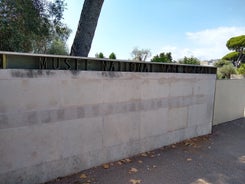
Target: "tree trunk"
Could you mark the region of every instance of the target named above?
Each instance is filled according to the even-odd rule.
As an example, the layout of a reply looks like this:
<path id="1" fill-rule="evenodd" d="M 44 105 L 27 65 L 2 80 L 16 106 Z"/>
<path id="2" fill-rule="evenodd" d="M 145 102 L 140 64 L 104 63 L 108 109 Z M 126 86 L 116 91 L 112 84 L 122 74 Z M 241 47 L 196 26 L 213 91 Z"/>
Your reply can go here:
<path id="1" fill-rule="evenodd" d="M 89 53 L 96 28 L 99 17 L 104 0 L 85 0 L 84 3 L 79 22 L 75 37 L 71 48 L 71 52 L 70 55 L 87 57 Z"/>

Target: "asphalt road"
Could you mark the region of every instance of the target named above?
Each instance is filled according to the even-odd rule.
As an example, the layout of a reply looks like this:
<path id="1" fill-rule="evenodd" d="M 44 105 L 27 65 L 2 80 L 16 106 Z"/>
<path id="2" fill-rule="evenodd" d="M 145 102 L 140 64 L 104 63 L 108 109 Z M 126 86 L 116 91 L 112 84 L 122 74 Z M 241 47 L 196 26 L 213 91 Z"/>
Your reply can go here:
<path id="1" fill-rule="evenodd" d="M 218 125 L 213 127 L 213 134 L 196 138 L 145 153 L 126 159 L 89 169 L 67 177 L 58 178 L 45 184 L 49 184 L 111 184 L 245 184 L 245 118 Z"/>

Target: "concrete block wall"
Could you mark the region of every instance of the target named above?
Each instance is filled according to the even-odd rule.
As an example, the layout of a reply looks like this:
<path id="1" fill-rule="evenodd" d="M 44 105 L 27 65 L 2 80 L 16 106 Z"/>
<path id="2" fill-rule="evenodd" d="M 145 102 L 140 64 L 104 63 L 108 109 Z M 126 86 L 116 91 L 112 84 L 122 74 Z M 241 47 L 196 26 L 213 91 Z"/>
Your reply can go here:
<path id="1" fill-rule="evenodd" d="M 216 85 L 215 101 L 214 118 L 213 124 L 215 125 L 236 119 L 245 117 L 245 79 L 235 79 L 231 80 L 217 80 Z"/>
<path id="2" fill-rule="evenodd" d="M 216 75 L 208 74 L 149 73 L 109 72 L 82 71 L 78 72 L 66 71 L 30 70 L 0 70 L 0 176 L 0 182 L 5 183 L 40 183 L 57 177 L 66 175 L 108 162 L 120 159 L 167 145 L 193 137 L 210 133 L 212 125 L 214 95 Z"/>

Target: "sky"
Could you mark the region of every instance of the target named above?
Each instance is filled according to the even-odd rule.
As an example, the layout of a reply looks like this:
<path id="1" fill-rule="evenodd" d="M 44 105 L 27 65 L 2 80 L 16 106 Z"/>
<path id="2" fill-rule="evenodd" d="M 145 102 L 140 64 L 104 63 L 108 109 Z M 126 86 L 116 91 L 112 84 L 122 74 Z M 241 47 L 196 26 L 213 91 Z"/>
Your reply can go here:
<path id="1" fill-rule="evenodd" d="M 241 35 L 245 35 L 245 14 L 244 10 L 245 4 L 245 0 L 104 0 L 104 2 L 98 22 L 89 57 L 95 57 L 95 54 L 101 52 L 107 57 L 114 51 L 118 59 L 131 59 L 131 53 L 134 48 L 145 49 L 151 49 L 152 57 L 163 52 L 171 52 L 174 59 L 179 60 L 185 56 L 189 57 L 193 56 L 201 60 L 220 59 L 230 51 L 226 48 L 226 43 L 229 38 Z M 64 15 L 64 23 L 73 30 L 67 42 L 69 49 L 73 42 L 84 0 L 66 0 L 67 6 Z"/>

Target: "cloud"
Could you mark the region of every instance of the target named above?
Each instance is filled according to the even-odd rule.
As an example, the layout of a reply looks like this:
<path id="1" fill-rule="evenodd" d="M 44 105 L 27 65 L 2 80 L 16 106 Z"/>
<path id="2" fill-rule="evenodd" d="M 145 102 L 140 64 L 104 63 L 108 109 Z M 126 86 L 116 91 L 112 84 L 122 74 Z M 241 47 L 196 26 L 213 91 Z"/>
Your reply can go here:
<path id="1" fill-rule="evenodd" d="M 245 34 L 245 27 L 217 27 L 219 28 L 212 29 L 208 29 L 197 32 L 187 32 L 186 35 L 188 39 L 197 43 L 197 44 L 210 46 L 218 44 L 218 45 L 223 44 L 225 45 L 227 40 L 232 37 L 235 36 L 242 35 L 240 34 Z"/>
<path id="2" fill-rule="evenodd" d="M 166 45 L 161 49 L 168 52 L 172 52 L 173 57 L 177 60 L 186 56 L 188 57 L 193 56 L 203 60 L 213 59 L 217 59 L 221 58 L 230 51 L 226 48 L 226 43 L 229 38 L 245 34 L 245 27 L 219 27 L 217 28 L 211 29 L 207 29 L 196 32 L 188 32 L 184 35 L 186 35 L 186 45 L 189 45 L 188 46 L 184 48 L 173 45 Z"/>

